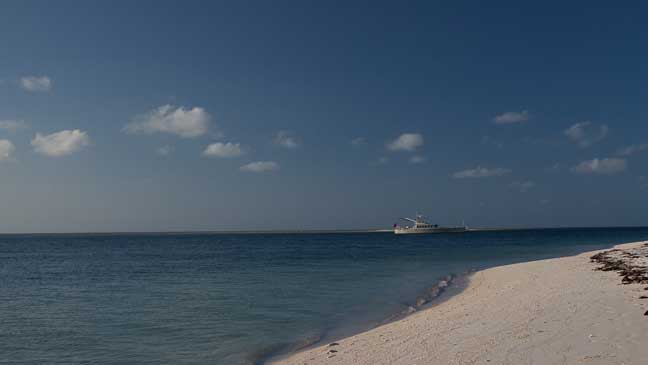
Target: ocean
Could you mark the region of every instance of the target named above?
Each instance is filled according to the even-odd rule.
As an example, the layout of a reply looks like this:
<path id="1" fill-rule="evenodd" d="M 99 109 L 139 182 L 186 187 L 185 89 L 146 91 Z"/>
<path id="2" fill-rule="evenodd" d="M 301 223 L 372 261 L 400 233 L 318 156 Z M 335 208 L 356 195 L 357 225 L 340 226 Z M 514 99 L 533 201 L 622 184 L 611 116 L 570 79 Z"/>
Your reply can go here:
<path id="1" fill-rule="evenodd" d="M 590 229 L 542 229 L 397 236 L 390 233 L 250 234 L 108 234 L 0 235 L 0 363 L 189 363 L 250 364 L 261 363 L 270 356 L 368 329 L 416 307 L 421 298 L 432 299 L 441 280 L 460 277 L 470 271 L 504 264 L 562 256 L 609 247 L 615 244 L 648 239 L 648 228 L 594 228 Z"/>

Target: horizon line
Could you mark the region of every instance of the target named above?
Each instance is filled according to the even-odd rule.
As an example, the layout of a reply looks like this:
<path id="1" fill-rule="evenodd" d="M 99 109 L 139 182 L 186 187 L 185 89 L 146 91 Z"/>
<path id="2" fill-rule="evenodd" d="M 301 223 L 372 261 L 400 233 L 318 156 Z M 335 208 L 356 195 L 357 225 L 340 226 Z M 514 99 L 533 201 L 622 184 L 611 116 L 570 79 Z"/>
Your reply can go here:
<path id="1" fill-rule="evenodd" d="M 355 233 L 388 233 L 393 232 L 393 229 L 376 228 L 354 229 L 312 229 L 270 229 L 264 230 L 260 229 L 242 230 L 183 230 L 151 231 L 78 231 L 56 232 L 0 232 L 0 236 L 15 235 L 123 235 L 127 234 L 136 235 L 180 235 L 203 234 L 207 235 L 212 234 L 314 234 Z M 627 229 L 648 228 L 648 225 L 618 225 L 616 226 L 538 226 L 516 227 L 479 227 L 471 228 L 466 232 L 462 233 L 479 232 L 513 231 L 520 230 L 549 230 L 553 229 L 560 230 L 589 229 L 601 229 L 622 228 Z"/>

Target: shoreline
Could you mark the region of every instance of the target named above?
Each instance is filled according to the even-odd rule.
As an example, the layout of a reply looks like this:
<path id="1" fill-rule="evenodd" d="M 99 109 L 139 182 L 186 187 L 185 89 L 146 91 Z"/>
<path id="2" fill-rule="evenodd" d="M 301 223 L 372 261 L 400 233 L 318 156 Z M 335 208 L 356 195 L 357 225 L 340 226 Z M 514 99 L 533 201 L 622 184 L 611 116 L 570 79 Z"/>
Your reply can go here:
<path id="1" fill-rule="evenodd" d="M 591 261 L 591 257 L 600 252 L 641 247 L 647 240 L 616 245 L 611 248 L 581 253 L 577 255 L 498 266 L 475 272 L 468 276 L 465 289 L 443 300 L 430 302 L 412 313 L 363 332 L 323 345 L 318 344 L 297 352 L 268 359 L 267 364 L 408 364 L 420 363 L 465 364 L 583 363 L 602 364 L 612 361 L 616 363 L 639 364 L 638 360 L 648 358 L 648 348 L 641 346 L 642 339 L 648 337 L 648 318 L 644 314 L 648 308 L 648 286 L 635 283 L 622 284 L 620 275 L 613 271 L 596 270 L 600 265 Z"/>
<path id="2" fill-rule="evenodd" d="M 461 292 L 467 287 L 469 277 L 477 271 L 473 269 L 457 274 L 451 273 L 442 278 L 437 280 L 434 284 L 428 287 L 415 297 L 412 297 L 412 302 L 404 304 L 404 309 L 393 312 L 384 318 L 365 327 L 361 331 L 348 332 L 331 336 L 328 331 L 324 331 L 305 338 L 297 342 L 268 348 L 260 350 L 250 356 L 250 363 L 259 365 L 264 364 L 268 364 L 272 361 L 287 358 L 294 354 L 313 349 L 329 343 L 333 341 L 337 341 L 356 334 L 361 333 L 395 322 L 399 321 L 417 312 L 427 310 L 440 304 Z"/>

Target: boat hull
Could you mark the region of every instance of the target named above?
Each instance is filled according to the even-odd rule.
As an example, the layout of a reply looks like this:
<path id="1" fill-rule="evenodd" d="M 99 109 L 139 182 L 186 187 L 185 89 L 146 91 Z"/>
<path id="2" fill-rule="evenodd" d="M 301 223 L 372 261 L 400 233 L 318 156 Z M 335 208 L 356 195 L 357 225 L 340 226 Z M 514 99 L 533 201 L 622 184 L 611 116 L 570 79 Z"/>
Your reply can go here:
<path id="1" fill-rule="evenodd" d="M 395 234 L 420 234 L 443 233 L 454 233 L 467 232 L 468 229 L 464 227 L 448 227 L 426 228 L 415 228 L 409 227 L 411 228 L 395 228 L 394 231 Z"/>

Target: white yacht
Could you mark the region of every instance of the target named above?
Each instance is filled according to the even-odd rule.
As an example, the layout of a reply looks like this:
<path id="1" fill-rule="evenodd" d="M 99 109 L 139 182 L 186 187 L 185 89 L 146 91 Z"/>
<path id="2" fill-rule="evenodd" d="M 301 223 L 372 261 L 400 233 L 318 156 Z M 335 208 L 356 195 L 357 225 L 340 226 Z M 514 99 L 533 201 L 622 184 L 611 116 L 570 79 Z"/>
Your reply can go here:
<path id="1" fill-rule="evenodd" d="M 399 226 L 398 224 L 394 224 L 393 228 L 395 234 L 412 234 L 433 233 L 456 232 L 466 232 L 468 229 L 464 223 L 462 226 L 446 227 L 440 226 L 436 224 L 432 224 L 425 221 L 422 215 L 417 214 L 415 219 L 407 218 L 400 218 L 403 220 L 413 223 L 413 226 Z"/>

